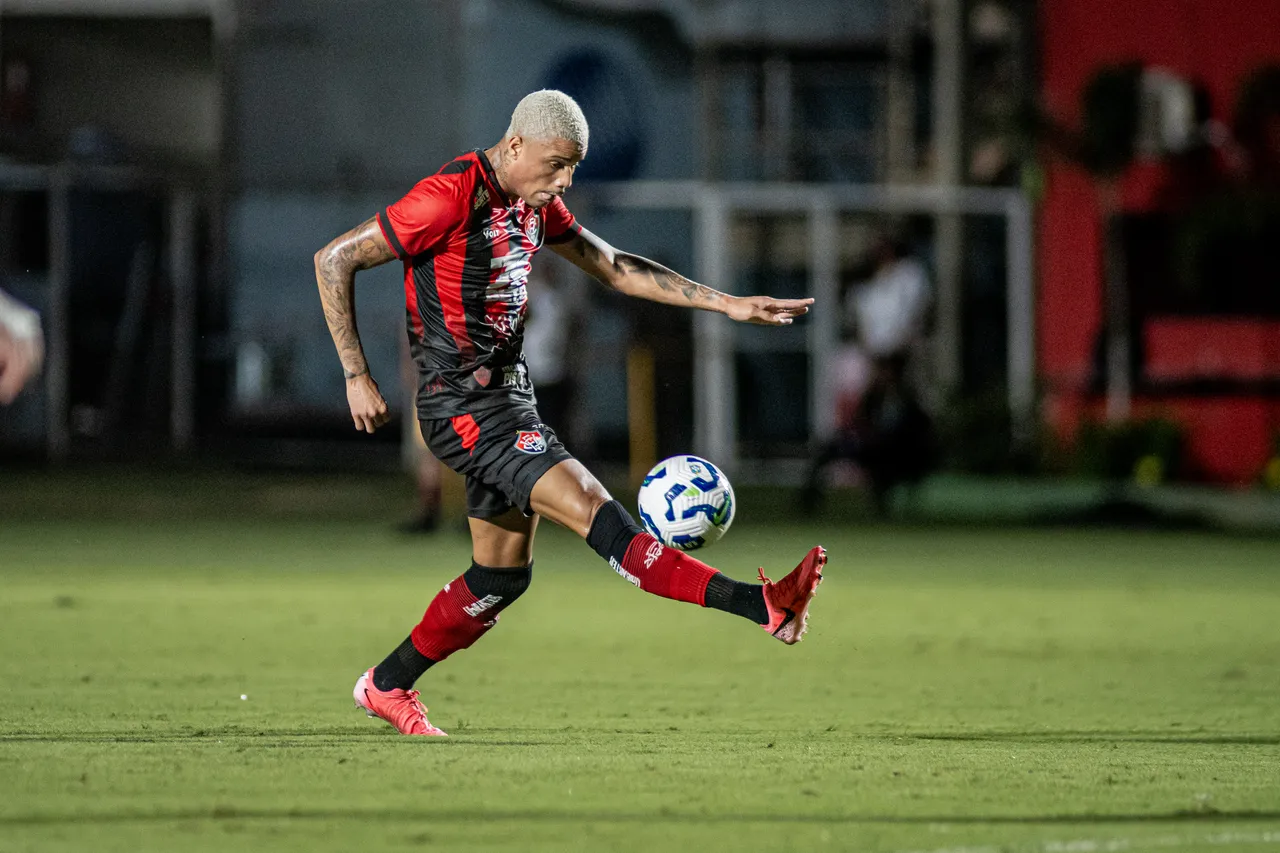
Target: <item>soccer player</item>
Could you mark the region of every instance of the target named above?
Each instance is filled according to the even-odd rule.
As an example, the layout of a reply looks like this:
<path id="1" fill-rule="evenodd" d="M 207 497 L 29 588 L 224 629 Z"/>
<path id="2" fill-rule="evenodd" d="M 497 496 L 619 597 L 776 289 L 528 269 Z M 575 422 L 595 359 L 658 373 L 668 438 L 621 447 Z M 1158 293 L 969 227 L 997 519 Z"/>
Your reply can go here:
<path id="1" fill-rule="evenodd" d="M 522 328 L 532 256 L 545 244 L 615 291 L 662 303 L 720 312 L 737 321 L 780 326 L 807 312 L 813 300 L 730 296 L 689 280 L 652 261 L 619 251 L 578 224 L 561 199 L 588 149 L 588 125 L 577 103 L 560 91 L 542 90 L 522 98 L 500 143 L 463 154 L 417 184 L 406 196 L 324 247 L 314 257 L 322 306 L 346 376 L 346 393 L 355 428 L 371 433 L 389 420 L 388 406 L 370 374 L 357 330 L 353 295 L 355 272 L 399 258 L 403 263 L 409 341 L 419 373 L 418 414 L 429 449 L 446 465 L 464 475 L 473 552 L 473 564 L 438 593 L 408 637 L 380 663 L 359 677 L 353 693 L 357 705 L 408 735 L 445 735 L 429 722 L 414 685 L 427 669 L 479 640 L 531 583 L 533 538 L 540 516 L 575 531 L 621 576 L 648 593 L 745 616 L 788 645 L 805 633 L 810 602 L 821 580 L 826 551 L 815 546 L 797 568 L 775 585 L 760 572 L 761 585 L 739 582 L 646 534 L 540 419 L 522 351 Z"/>
<path id="2" fill-rule="evenodd" d="M 43 358 L 43 341 L 39 316 L 36 312 L 0 290 L 0 404 L 6 405 L 13 402 L 28 381 L 39 372 Z"/>

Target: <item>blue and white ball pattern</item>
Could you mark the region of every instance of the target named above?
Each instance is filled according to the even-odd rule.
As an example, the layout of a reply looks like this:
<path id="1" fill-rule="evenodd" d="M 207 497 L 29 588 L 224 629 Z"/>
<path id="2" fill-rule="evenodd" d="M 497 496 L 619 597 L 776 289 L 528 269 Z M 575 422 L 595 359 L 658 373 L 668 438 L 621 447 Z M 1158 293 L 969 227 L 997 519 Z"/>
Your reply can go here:
<path id="1" fill-rule="evenodd" d="M 687 551 L 704 547 L 720 539 L 729 528 L 735 515 L 736 501 L 732 487 L 724 473 L 707 460 L 691 455 L 680 455 L 663 460 L 650 471 L 642 483 L 637 499 L 641 523 L 650 534 L 667 546 Z"/>

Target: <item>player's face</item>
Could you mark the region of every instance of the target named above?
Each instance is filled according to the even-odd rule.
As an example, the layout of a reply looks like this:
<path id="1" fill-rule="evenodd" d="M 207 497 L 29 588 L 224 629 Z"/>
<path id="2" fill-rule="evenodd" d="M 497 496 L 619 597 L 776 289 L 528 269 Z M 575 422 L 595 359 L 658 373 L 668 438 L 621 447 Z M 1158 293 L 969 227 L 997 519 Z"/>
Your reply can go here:
<path id="1" fill-rule="evenodd" d="M 574 172 L 586 153 L 575 143 L 565 139 L 537 140 L 512 137 L 511 142 L 512 160 L 507 171 L 511 190 L 533 208 L 540 208 L 550 203 L 556 196 L 561 195 L 571 186 Z"/>

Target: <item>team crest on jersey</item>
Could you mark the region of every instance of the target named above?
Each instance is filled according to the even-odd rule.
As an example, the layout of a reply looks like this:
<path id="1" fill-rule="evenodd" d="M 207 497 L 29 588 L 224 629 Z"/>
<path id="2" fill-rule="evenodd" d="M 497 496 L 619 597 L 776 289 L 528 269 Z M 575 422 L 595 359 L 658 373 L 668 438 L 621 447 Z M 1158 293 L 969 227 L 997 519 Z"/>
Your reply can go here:
<path id="1" fill-rule="evenodd" d="M 479 209 L 483 205 L 487 204 L 489 200 L 489 195 L 485 187 L 481 186 L 475 196 L 473 202 L 473 210 Z"/>
<path id="2" fill-rule="evenodd" d="M 525 232 L 531 243 L 538 244 L 539 223 L 537 215 L 530 217 L 525 226 Z"/>
<path id="3" fill-rule="evenodd" d="M 514 448 L 526 454 L 540 454 L 546 451 L 547 443 L 541 431 L 537 430 L 518 430 Z"/>

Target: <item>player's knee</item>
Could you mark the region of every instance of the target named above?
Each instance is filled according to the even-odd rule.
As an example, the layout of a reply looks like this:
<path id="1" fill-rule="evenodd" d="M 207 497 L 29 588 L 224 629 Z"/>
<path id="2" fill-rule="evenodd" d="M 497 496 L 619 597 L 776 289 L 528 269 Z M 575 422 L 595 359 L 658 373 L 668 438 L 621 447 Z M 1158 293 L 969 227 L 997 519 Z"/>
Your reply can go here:
<path id="1" fill-rule="evenodd" d="M 611 559 L 621 563 L 628 547 L 635 536 L 644 532 L 618 500 L 607 499 L 595 508 L 586 541 L 601 557 L 607 560 Z"/>

